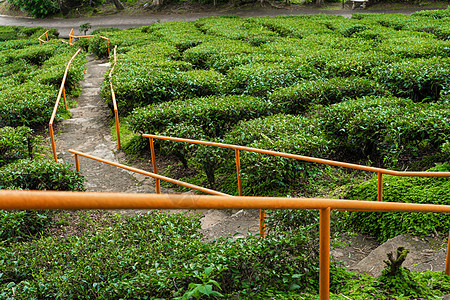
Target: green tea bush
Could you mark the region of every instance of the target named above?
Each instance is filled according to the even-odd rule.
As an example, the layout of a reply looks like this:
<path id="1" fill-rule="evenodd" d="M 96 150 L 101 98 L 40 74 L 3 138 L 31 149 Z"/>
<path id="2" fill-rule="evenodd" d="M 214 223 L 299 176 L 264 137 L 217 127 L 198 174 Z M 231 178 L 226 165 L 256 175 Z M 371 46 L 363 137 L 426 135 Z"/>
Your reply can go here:
<path id="1" fill-rule="evenodd" d="M 408 163 L 410 160 L 438 152 L 450 132 L 448 107 L 441 104 L 418 104 L 406 99 L 390 97 L 380 98 L 367 97 L 356 100 L 351 100 L 332 105 L 323 110 L 320 127 L 333 142 L 333 148 L 347 151 L 347 156 L 354 152 L 356 156 L 367 157 L 374 160 L 383 158 L 383 163 L 393 166 L 403 160 Z M 356 154 L 354 150 L 361 153 Z"/>
<path id="2" fill-rule="evenodd" d="M 316 120 L 300 116 L 279 114 L 272 116 L 246 121 L 241 121 L 220 140 L 223 143 L 232 144 L 289 153 L 319 157 L 331 154 L 330 143 L 320 130 Z M 241 151 L 241 176 L 243 183 L 245 195 L 267 195 L 267 193 L 278 195 L 286 192 L 293 182 L 300 182 L 299 178 L 311 175 L 318 171 L 315 167 L 298 160 L 285 158 L 245 151 Z M 235 176 L 230 176 L 235 172 L 234 151 L 220 150 L 214 147 L 204 146 L 197 149 L 190 162 L 194 165 L 201 167 L 207 172 L 209 184 L 216 181 L 212 174 L 219 170 L 218 177 L 224 176 L 228 181 L 221 186 L 227 193 L 235 193 L 236 182 Z M 220 177 L 219 181 L 224 180 Z"/>
<path id="3" fill-rule="evenodd" d="M 272 112 L 270 103 L 262 99 L 248 96 L 208 96 L 210 97 L 195 98 L 182 101 L 178 101 L 168 102 L 157 105 L 152 105 L 134 110 L 127 120 L 133 130 L 137 132 L 148 133 L 154 134 L 162 132 L 166 127 L 181 123 L 195 125 L 201 127 L 207 136 L 216 137 L 223 135 L 228 130 L 237 122 L 244 119 L 251 119 L 271 114 Z"/>
<path id="4" fill-rule="evenodd" d="M 34 138 L 30 137 L 34 130 L 24 126 L 14 128 L 6 126 L 0 128 L 0 167 L 19 159 L 27 158 L 32 156 L 33 144 L 36 142 Z"/>
<path id="5" fill-rule="evenodd" d="M 22 59 L 30 63 L 38 66 L 42 65 L 45 61 L 54 55 L 57 49 L 54 44 L 48 43 L 42 45 L 32 45 L 25 48 L 15 50 L 14 52 L 10 52 L 8 56 L 9 62 Z"/>
<path id="6" fill-rule="evenodd" d="M 228 18 L 230 17 L 205 17 L 207 18 L 202 18 L 195 22 L 195 25 L 203 32 L 209 35 L 221 37 L 234 40 L 243 40 L 255 45 L 259 45 L 270 40 L 279 35 L 278 34 L 262 26 L 238 17 Z"/>
<path id="7" fill-rule="evenodd" d="M 315 16 L 281 16 L 276 18 L 266 17 L 254 18 L 250 20 L 258 25 L 262 25 L 273 31 L 279 35 L 285 37 L 297 38 L 300 39 L 310 35 L 326 34 L 330 34 L 332 31 L 328 28 L 320 21 L 323 17 Z M 327 16 L 322 19 L 329 19 L 338 20 L 341 16 Z"/>
<path id="8" fill-rule="evenodd" d="M 297 290 L 310 291 L 317 289 L 318 271 L 318 246 L 314 231 L 281 232 L 276 235 L 269 235 L 263 239 L 252 237 L 245 239 L 222 239 L 212 242 L 202 241 L 199 233 L 200 223 L 197 217 L 193 218 L 186 215 L 155 212 L 151 214 L 130 217 L 113 224 L 105 230 L 60 238 L 47 237 L 32 242 L 12 244 L 4 249 L 0 263 L 3 275 L 0 279 L 0 291 L 4 297 L 12 297 L 12 286 L 16 297 L 31 298 L 45 297 L 50 298 L 99 298 L 170 298 L 181 297 L 191 290 L 192 284 L 206 284 L 212 280 L 218 283 L 212 289 L 230 297 L 251 298 L 260 293 L 274 287 L 281 291 Z"/>
<path id="9" fill-rule="evenodd" d="M 429 17 L 434 19 L 438 19 L 449 18 L 450 16 L 450 9 L 448 8 L 444 10 L 427 10 L 414 12 L 411 16 L 416 17 Z"/>
<path id="10" fill-rule="evenodd" d="M 239 40 L 218 40 L 208 41 L 187 50 L 183 54 L 183 60 L 191 63 L 198 68 L 205 69 L 209 69 L 219 59 L 225 57 L 230 57 L 238 55 L 247 54 L 258 52 L 257 47 L 252 47 L 247 43 L 243 41 Z"/>
<path id="11" fill-rule="evenodd" d="M 17 32 L 18 32 L 17 28 L 8 26 L 1 26 L 0 29 L 0 42 L 12 40 L 15 40 L 17 37 Z"/>
<path id="12" fill-rule="evenodd" d="M 255 96 L 264 96 L 268 93 L 283 87 L 289 86 L 303 79 L 310 79 L 317 76 L 317 70 L 309 65 L 299 65 L 295 66 L 286 64 L 268 63 L 255 63 L 236 67 L 228 71 L 227 76 L 230 82 L 230 92 L 237 94 L 247 94 Z"/>
<path id="13" fill-rule="evenodd" d="M 0 51 L 10 50 L 17 49 L 21 49 L 28 46 L 32 45 L 36 45 L 36 41 L 31 39 L 22 39 L 18 40 L 11 40 L 0 42 Z"/>
<path id="14" fill-rule="evenodd" d="M 277 106 L 279 111 L 290 114 L 300 114 L 306 111 L 315 105 L 319 104 L 324 106 L 340 102 L 347 99 L 361 97 L 367 95 L 384 95 L 388 92 L 382 89 L 377 83 L 371 80 L 359 77 L 340 78 L 322 79 L 312 81 L 305 81 L 289 87 L 280 89 L 270 94 L 268 98 L 272 102 Z"/>
<path id="15" fill-rule="evenodd" d="M 64 164 L 38 158 L 31 160 L 24 159 L 4 166 L 0 169 L 0 189 L 16 189 L 39 190 L 54 190 L 77 191 L 83 191 L 84 189 L 83 185 L 84 177 L 76 173 L 69 164 Z"/>
<path id="16" fill-rule="evenodd" d="M 417 59 L 405 60 L 378 68 L 373 71 L 373 76 L 377 81 L 394 94 L 401 97 L 409 97 L 416 101 L 434 101 L 438 100 L 441 90 L 449 87 L 449 77 L 447 76 L 450 70 L 450 60 L 447 58 L 432 58 L 428 59 Z"/>
<path id="17" fill-rule="evenodd" d="M 214 39 L 214 38 L 201 32 L 195 25 L 194 23 L 182 21 L 174 22 L 156 23 L 142 28 L 142 32 L 149 33 L 157 39 L 168 43 L 174 46 L 181 52 L 196 46 L 202 42 Z"/>
<path id="18" fill-rule="evenodd" d="M 34 73 L 34 80 L 42 84 L 53 86 L 54 88 L 59 90 L 64 76 L 66 66 L 68 62 L 75 53 L 73 50 L 69 51 L 61 51 L 45 61 L 41 68 Z M 67 74 L 65 85 L 66 93 L 70 93 L 77 87 L 79 82 L 84 78 L 84 72 L 86 60 L 86 56 L 81 53 L 72 61 Z"/>
<path id="19" fill-rule="evenodd" d="M 350 212 L 348 218 L 349 223 L 363 232 L 367 233 L 376 238 L 381 242 L 401 234 L 425 235 L 437 232 L 446 235 L 450 225 L 450 221 L 446 215 L 442 213 L 406 213 L 390 212 L 384 213 L 368 212 Z M 440 204 L 444 205 L 448 204 L 450 197 L 450 183 L 448 179 L 444 178 L 422 177 L 397 177 L 386 175 L 383 178 L 383 201 L 393 202 Z M 345 196 L 346 199 L 354 199 L 372 201 L 376 201 L 377 197 L 377 179 L 374 178 L 370 180 L 354 187 Z M 445 172 L 450 172 L 450 165 L 446 163 L 429 170 L 436 172 L 442 171 Z"/>
<path id="20" fill-rule="evenodd" d="M 52 220 L 51 213 L 44 211 L 30 210 L 24 211 L 0 211 L 0 238 L 3 245 L 7 245 L 13 243 L 25 241 L 41 233 L 51 224 Z"/>
<path id="21" fill-rule="evenodd" d="M 23 125 L 32 127 L 49 121 L 51 116 L 58 91 L 53 87 L 37 83 L 37 82 L 30 81 L 21 85 L 15 86 L 5 90 L 2 90 L 0 97 L 0 126 L 19 126 Z"/>

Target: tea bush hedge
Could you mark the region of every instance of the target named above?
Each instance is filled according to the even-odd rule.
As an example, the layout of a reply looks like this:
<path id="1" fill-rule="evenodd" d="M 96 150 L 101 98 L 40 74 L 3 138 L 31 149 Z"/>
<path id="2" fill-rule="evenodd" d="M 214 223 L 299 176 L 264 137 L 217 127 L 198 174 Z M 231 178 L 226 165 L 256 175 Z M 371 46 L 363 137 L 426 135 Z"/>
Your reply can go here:
<path id="1" fill-rule="evenodd" d="M 425 235 L 438 232 L 446 235 L 450 224 L 450 220 L 445 214 L 431 213 L 402 213 L 394 212 L 380 213 L 350 212 L 347 220 L 356 228 L 376 238 L 379 242 L 383 242 L 400 234 L 409 234 L 425 236 Z M 383 175 L 383 201 L 390 202 L 420 203 L 448 205 L 448 199 L 450 199 L 450 181 L 446 178 L 420 177 L 398 177 Z M 376 201 L 377 197 L 377 179 L 374 178 L 368 181 L 354 187 L 345 196 L 346 199 L 354 199 L 370 201 Z M 450 172 L 450 166 L 448 162 L 431 169 L 428 171 L 443 172 Z"/>
<path id="2" fill-rule="evenodd" d="M 405 60 L 382 67 L 374 69 L 373 74 L 374 78 L 387 89 L 391 91 L 396 95 L 402 97 L 409 97 L 416 101 L 438 101 L 441 90 L 447 88 L 450 83 L 448 75 L 450 71 L 450 59 L 446 58 L 431 58 L 429 59 L 417 59 Z"/>
<path id="3" fill-rule="evenodd" d="M 39 190 L 50 190 L 73 191 L 84 191 L 83 183 L 85 178 L 74 171 L 73 170 L 72 166 L 68 164 L 58 163 L 40 158 L 37 158 L 33 160 L 23 159 L 13 163 L 8 164 L 0 168 L 0 189 L 16 189 Z"/>
<path id="4" fill-rule="evenodd" d="M 263 239 L 253 237 L 246 239 L 222 239 L 212 242 L 202 241 L 199 232 L 200 225 L 199 218 L 186 215 L 154 212 L 150 214 L 131 217 L 112 224 L 105 230 L 97 232 L 89 231 L 78 236 L 73 235 L 62 238 L 46 237 L 37 241 L 11 244 L 3 254 L 3 258 L 0 262 L 3 275 L 0 279 L 2 297 L 12 297 L 12 286 L 16 297 L 31 298 L 45 297 L 52 298 L 130 298 L 170 298 L 181 297 L 193 289 L 190 284 L 212 285 L 210 280 L 214 280 L 219 287 L 214 286 L 213 290 L 232 297 L 255 298 L 260 293 L 274 287 L 281 291 L 297 290 L 310 291 L 317 289 L 318 267 L 318 250 L 316 234 L 317 230 L 299 231 L 269 235 Z"/>
<path id="5" fill-rule="evenodd" d="M 210 97 L 194 98 L 182 101 L 178 101 L 168 102 L 157 105 L 152 105 L 134 110 L 132 114 L 127 119 L 130 126 L 134 131 L 153 134 L 162 132 L 166 127 L 181 123 L 193 125 L 201 127 L 206 135 L 210 137 L 216 137 L 220 136 L 233 125 L 240 120 L 245 119 L 251 119 L 272 114 L 271 104 L 268 101 L 258 98 L 247 96 L 208 96 Z"/>
<path id="6" fill-rule="evenodd" d="M 16 86 L 10 87 L 9 89 L 3 90 L 0 96 L 0 126 L 19 126 L 24 125 L 33 127 L 34 126 L 48 122 L 50 119 L 58 92 L 54 87 L 37 83 L 32 81 Z"/>
<path id="7" fill-rule="evenodd" d="M 275 90 L 287 86 L 289 86 L 303 79 L 310 79 L 316 77 L 318 73 L 316 69 L 308 65 L 294 65 L 271 63 L 255 63 L 236 67 L 228 71 L 227 76 L 231 85 L 230 92 L 236 94 L 247 94 L 262 97 Z"/>
<path id="8" fill-rule="evenodd" d="M 356 148 L 362 157 L 369 157 L 373 159 L 382 158 L 387 165 L 394 165 L 402 159 L 406 163 L 431 153 L 437 153 L 450 133 L 449 110 L 444 104 L 419 104 L 407 99 L 389 97 L 381 98 L 368 97 L 355 100 L 350 100 L 329 106 L 323 109 L 320 126 L 334 142 L 334 147 L 351 154 Z"/>
<path id="9" fill-rule="evenodd" d="M 33 147 L 33 143 L 36 142 L 31 136 L 33 130 L 29 128 L 24 126 L 18 127 L 10 127 L 6 126 L 0 128 L 0 167 L 5 165 L 16 160 L 26 158 L 32 156 Z"/>
<path id="10" fill-rule="evenodd" d="M 289 153 L 319 157 L 324 157 L 331 154 L 330 143 L 320 130 L 316 120 L 307 117 L 280 114 L 247 121 L 243 120 L 226 133 L 219 142 Z M 262 195 L 266 194 L 278 195 L 289 189 L 291 183 L 295 180 L 317 170 L 299 161 L 292 159 L 283 158 L 245 151 L 241 151 L 241 177 L 244 181 L 245 195 Z M 236 188 L 235 176 L 230 176 L 235 170 L 234 152 L 229 150 L 223 150 L 208 146 L 202 146 L 195 153 L 191 159 L 191 163 L 200 167 L 209 173 L 209 183 L 212 184 L 213 175 L 218 169 L 222 175 L 228 177 L 228 181 L 219 187 L 232 194 L 236 193 Z"/>
<path id="11" fill-rule="evenodd" d="M 350 98 L 355 98 L 367 95 L 383 95 L 388 92 L 383 89 L 375 82 L 371 80 L 359 77 L 340 78 L 336 77 L 329 79 L 321 79 L 313 81 L 305 81 L 292 86 L 280 89 L 274 92 L 269 95 L 269 100 L 273 102 L 275 106 L 277 106 L 279 111 L 290 114 L 301 114 L 315 105 L 319 104 L 325 106 L 343 101 Z"/>

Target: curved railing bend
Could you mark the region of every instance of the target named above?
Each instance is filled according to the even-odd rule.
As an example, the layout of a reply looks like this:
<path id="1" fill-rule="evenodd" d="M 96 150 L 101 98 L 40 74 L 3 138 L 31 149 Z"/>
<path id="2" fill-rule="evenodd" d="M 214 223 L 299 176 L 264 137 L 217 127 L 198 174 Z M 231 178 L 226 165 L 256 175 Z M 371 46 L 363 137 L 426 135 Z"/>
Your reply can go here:
<path id="1" fill-rule="evenodd" d="M 62 82 L 59 91 L 55 104 L 51 118 L 49 124 L 49 128 L 50 134 L 53 153 L 54 158 L 55 162 L 57 162 L 57 158 L 55 141 L 53 129 L 53 123 L 55 119 L 59 104 L 61 97 L 61 95 L 63 95 L 65 108 L 67 111 L 67 104 L 65 90 L 65 83 L 67 76 L 68 71 L 71 64 L 73 60 L 79 53 L 82 49 L 80 48 L 72 57 L 69 61 L 66 67 Z"/>

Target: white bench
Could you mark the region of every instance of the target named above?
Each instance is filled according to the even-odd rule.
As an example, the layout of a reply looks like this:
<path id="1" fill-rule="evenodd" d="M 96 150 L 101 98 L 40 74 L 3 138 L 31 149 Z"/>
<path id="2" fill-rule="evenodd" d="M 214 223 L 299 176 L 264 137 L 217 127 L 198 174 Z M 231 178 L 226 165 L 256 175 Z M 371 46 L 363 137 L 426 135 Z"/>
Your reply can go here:
<path id="1" fill-rule="evenodd" d="M 356 7 L 356 4 L 363 3 L 361 4 L 360 4 L 362 8 L 366 8 L 366 4 L 370 1 L 368 0 L 351 0 L 352 4 L 352 9 L 353 11 Z"/>

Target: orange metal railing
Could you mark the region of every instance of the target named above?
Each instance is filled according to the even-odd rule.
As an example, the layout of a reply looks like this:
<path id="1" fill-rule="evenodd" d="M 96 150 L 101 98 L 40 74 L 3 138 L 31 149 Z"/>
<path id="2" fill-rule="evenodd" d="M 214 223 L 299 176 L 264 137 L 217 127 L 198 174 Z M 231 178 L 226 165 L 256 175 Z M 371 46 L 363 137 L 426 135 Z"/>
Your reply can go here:
<path id="1" fill-rule="evenodd" d="M 73 45 L 75 41 L 75 39 L 81 40 L 81 38 L 86 38 L 91 39 L 89 38 L 96 36 L 94 35 L 74 35 L 73 30 L 73 28 L 72 28 L 69 34 L 69 44 Z M 109 38 L 102 36 L 98 36 L 101 38 L 107 41 L 107 43 L 108 57 L 110 54 L 110 43 Z"/>
<path id="2" fill-rule="evenodd" d="M 79 53 L 82 49 L 80 48 L 73 56 L 69 61 L 66 67 L 62 82 L 59 91 L 55 104 L 51 118 L 49 124 L 49 128 L 50 134 L 53 153 L 54 158 L 55 162 L 57 162 L 57 158 L 55 141 L 53 127 L 54 119 L 55 119 L 59 104 L 61 97 L 62 94 L 63 96 L 65 108 L 67 111 L 67 104 L 65 90 L 65 83 L 67 76 L 69 68 L 73 60 Z"/>
<path id="3" fill-rule="evenodd" d="M 233 149 L 235 149 L 236 167 L 238 186 L 238 192 L 239 196 L 242 196 L 242 182 L 240 178 L 240 172 L 241 168 L 239 151 L 241 150 L 295 159 L 311 162 L 348 168 L 372 172 L 377 173 L 378 187 L 378 201 L 382 202 L 383 186 L 383 174 L 398 176 L 408 176 L 431 177 L 450 177 L 450 172 L 414 172 L 396 171 L 354 164 L 323 159 L 305 156 L 255 148 L 235 145 L 188 139 L 146 134 L 142 134 L 143 137 L 149 138 L 152 158 L 153 170 L 157 174 L 154 145 L 153 139 L 158 139 L 197 144 Z M 262 235 L 264 232 L 264 219 L 265 217 L 263 209 L 260 212 L 260 231 Z M 159 187 L 159 182 L 157 182 L 157 194 Z"/>
<path id="4" fill-rule="evenodd" d="M 87 158 L 107 164 L 133 172 L 151 177 L 152 177 L 156 180 L 163 180 L 175 184 L 189 188 L 194 189 L 208 194 L 215 195 L 226 196 L 233 197 L 227 194 L 195 185 L 180 181 L 154 173 L 149 172 L 110 161 L 78 151 L 70 149 L 68 152 L 74 154 L 75 158 L 75 164 L 77 172 L 80 173 L 79 156 Z"/>
<path id="5" fill-rule="evenodd" d="M 118 148 L 119 150 L 121 147 L 120 137 L 119 120 L 118 111 L 115 94 L 113 87 L 112 80 L 112 74 L 117 63 L 117 45 L 114 46 L 113 52 L 114 62 L 108 76 L 109 76 L 110 88 L 112 99 L 114 111 L 116 128 L 116 129 Z"/>
<path id="6" fill-rule="evenodd" d="M 48 32 L 50 30 L 47 30 L 47 31 L 42 34 L 42 35 L 38 37 L 39 44 L 44 43 L 48 41 L 49 41 Z M 44 40 L 41 38 L 45 35 L 46 36 L 46 40 Z"/>
<path id="7" fill-rule="evenodd" d="M 209 195 L 191 195 L 151 194 L 101 193 L 65 192 L 47 191 L 22 191 L 0 190 L 0 208 L 9 210 L 18 209 L 259 209 L 320 209 L 320 245 L 319 296 L 321 300 L 328 300 L 330 279 L 329 273 L 330 267 L 330 210 L 354 210 L 374 212 L 421 212 L 450 213 L 450 205 L 438 205 L 407 203 L 328 199 L 266 197 L 237 197 Z M 445 274 L 450 275 L 449 257 L 450 247 L 450 242 L 447 247 L 447 254 L 445 266 Z"/>

